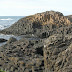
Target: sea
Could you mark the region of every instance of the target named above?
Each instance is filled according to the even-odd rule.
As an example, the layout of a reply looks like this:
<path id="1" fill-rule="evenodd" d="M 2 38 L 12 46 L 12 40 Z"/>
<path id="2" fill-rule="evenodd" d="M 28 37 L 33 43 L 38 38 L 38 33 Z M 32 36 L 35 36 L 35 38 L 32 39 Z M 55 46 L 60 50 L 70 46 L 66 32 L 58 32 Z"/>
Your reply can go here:
<path id="1" fill-rule="evenodd" d="M 9 27 L 20 19 L 26 16 L 0 16 L 0 30 L 4 29 Z"/>
<path id="2" fill-rule="evenodd" d="M 0 30 L 2 30 L 9 27 L 20 19 L 26 16 L 0 16 Z M 13 35 L 8 35 L 0 34 L 0 38 L 7 39 L 8 41 L 10 37 L 15 37 L 16 39 L 20 39 L 19 35 L 18 37 Z M 0 43 L 0 47 L 1 46 L 7 42 L 2 42 L 4 43 Z"/>

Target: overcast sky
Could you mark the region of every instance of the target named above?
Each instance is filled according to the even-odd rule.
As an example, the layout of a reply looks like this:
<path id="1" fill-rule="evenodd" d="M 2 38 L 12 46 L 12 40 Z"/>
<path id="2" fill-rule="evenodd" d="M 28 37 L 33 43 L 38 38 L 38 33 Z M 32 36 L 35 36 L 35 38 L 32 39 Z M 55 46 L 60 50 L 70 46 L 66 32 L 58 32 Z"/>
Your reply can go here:
<path id="1" fill-rule="evenodd" d="M 72 0 L 0 0 L 0 16 L 26 16 L 34 14 L 39 12 L 50 11 L 50 10 L 59 11 L 63 13 L 64 15 L 68 15 L 72 14 Z"/>

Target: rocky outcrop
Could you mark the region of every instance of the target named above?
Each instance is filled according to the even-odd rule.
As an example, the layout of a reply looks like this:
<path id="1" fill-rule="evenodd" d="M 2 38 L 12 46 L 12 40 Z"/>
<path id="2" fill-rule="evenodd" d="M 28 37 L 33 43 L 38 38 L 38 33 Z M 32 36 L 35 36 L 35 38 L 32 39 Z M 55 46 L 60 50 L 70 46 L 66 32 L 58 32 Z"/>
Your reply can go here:
<path id="1" fill-rule="evenodd" d="M 72 15 L 70 15 L 68 16 L 65 17 L 68 18 L 72 23 Z"/>
<path id="2" fill-rule="evenodd" d="M 1 38 L 0 39 L 0 43 L 6 42 L 8 40 Z"/>
<path id="3" fill-rule="evenodd" d="M 72 70 L 72 60 L 71 59 L 72 55 L 71 51 L 72 53 L 72 35 L 69 36 L 67 35 L 63 37 L 62 35 L 56 35 L 58 34 L 51 36 L 47 39 L 43 41 L 45 42 L 44 46 L 44 60 L 45 70 L 49 69 L 47 70 L 51 71 L 56 72 L 71 72 Z"/>
<path id="4" fill-rule="evenodd" d="M 21 35 L 27 35 L 25 36 L 19 40 L 17 40 L 14 38 L 13 37 L 8 40 L 6 44 L 0 47 L 0 69 L 1 69 L 11 72 L 72 72 L 72 24 L 71 22 L 67 17 L 63 16 L 63 14 L 59 12 L 49 11 L 41 13 L 39 13 L 31 16 L 27 16 L 27 17 L 21 19 L 10 27 L 1 31 L 0 32 L 6 34 L 11 34 L 23 36 Z"/>
<path id="5" fill-rule="evenodd" d="M 58 55 L 58 57 L 55 64 L 55 68 L 56 66 L 57 68 L 57 70 L 55 71 L 64 72 L 72 72 L 72 43 L 71 43 L 68 48 Z M 59 64 L 58 68 L 57 66 Z M 62 59 L 61 60 L 61 58 L 62 58 Z M 58 69 L 59 69 L 59 70 L 58 71 Z"/>
<path id="6" fill-rule="evenodd" d="M 72 70 L 72 35 L 66 35 L 64 36 L 60 34 L 55 34 L 51 36 L 50 37 L 45 39 L 31 40 L 31 39 L 29 40 L 25 38 L 23 38 L 20 40 L 19 40 L 12 42 L 6 44 L 1 47 L 0 48 L 0 69 L 6 70 L 10 72 L 35 72 L 33 71 L 38 72 L 42 72 L 42 71 L 46 72 L 50 71 L 51 72 L 71 72 Z"/>
<path id="7" fill-rule="evenodd" d="M 8 43 L 5 45 L 1 47 L 0 48 L 0 69 L 6 70 L 10 72 L 30 72 L 34 71 L 38 72 L 44 70 L 44 66 L 43 55 L 43 45 L 41 40 L 37 41 L 39 40 L 33 40 L 29 41 L 26 39 L 21 39 L 21 40 L 13 42 L 14 43 Z"/>
<path id="8" fill-rule="evenodd" d="M 33 34 L 39 37 L 44 38 L 48 37 L 54 33 L 60 33 L 61 30 L 62 32 L 63 27 L 66 27 L 66 30 L 68 34 L 70 30 L 70 32 L 72 32 L 72 28 L 70 27 L 72 27 L 71 22 L 67 17 L 63 16 L 63 14 L 59 12 L 49 11 L 41 13 L 34 14 L 36 15 L 28 16 L 26 17 L 21 19 L 10 27 L 1 31 L 0 32 L 6 34 L 22 35 L 29 34 Z"/>

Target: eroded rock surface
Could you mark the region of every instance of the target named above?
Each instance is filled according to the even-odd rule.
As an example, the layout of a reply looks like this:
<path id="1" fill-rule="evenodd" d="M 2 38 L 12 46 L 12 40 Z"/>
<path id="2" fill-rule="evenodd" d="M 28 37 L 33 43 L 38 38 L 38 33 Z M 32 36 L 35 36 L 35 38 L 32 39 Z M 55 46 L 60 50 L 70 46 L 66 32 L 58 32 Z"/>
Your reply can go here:
<path id="1" fill-rule="evenodd" d="M 51 36 L 46 40 L 44 40 L 45 44 L 44 51 L 44 61 L 45 69 L 47 69 L 54 72 L 71 72 L 72 70 L 72 52 L 71 54 L 72 50 L 72 35 L 69 36 L 67 35 L 63 37 L 62 35 L 56 35 L 58 34 Z"/>
<path id="2" fill-rule="evenodd" d="M 71 20 L 67 17 L 63 16 L 63 14 L 59 12 L 49 11 L 41 13 L 39 13 L 31 16 L 27 16 L 27 17 L 21 19 L 10 27 L 1 31 L 0 32 L 6 34 L 22 35 L 26 35 L 28 36 L 24 36 L 26 37 L 19 40 L 14 39 L 16 38 L 11 38 L 8 40 L 6 44 L 0 47 L 0 69 L 2 69 L 6 70 L 10 72 L 72 72 L 72 25 Z"/>
<path id="3" fill-rule="evenodd" d="M 39 37 L 44 38 L 48 37 L 53 34 L 58 33 L 63 33 L 63 30 L 65 30 L 65 32 L 69 34 L 70 33 L 72 32 L 72 25 L 70 20 L 61 13 L 60 12 L 50 11 L 45 11 L 47 12 L 40 13 L 34 14 L 36 15 L 28 16 L 26 17 L 21 19 L 10 27 L 1 31 L 1 33 L 7 34 L 22 35 L 29 34 L 33 34 Z"/>
<path id="4" fill-rule="evenodd" d="M 44 66 L 43 53 L 43 45 L 41 41 L 40 39 L 40 41 L 36 40 L 37 41 L 33 40 L 35 41 L 29 41 L 26 39 L 21 39 L 21 40 L 10 43 L 5 44 L 4 46 L 0 47 L 0 68 L 5 70 L 5 69 L 9 71 L 10 72 L 32 72 L 33 70 L 37 72 L 41 70 L 44 70 Z"/>

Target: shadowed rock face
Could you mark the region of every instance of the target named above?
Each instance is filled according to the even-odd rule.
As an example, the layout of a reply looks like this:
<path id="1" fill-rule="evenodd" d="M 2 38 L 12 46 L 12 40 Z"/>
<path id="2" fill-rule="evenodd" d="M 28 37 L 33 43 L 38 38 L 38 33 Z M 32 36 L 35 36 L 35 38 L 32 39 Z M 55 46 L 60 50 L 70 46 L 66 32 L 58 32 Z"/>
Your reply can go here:
<path id="1" fill-rule="evenodd" d="M 30 35 L 31 39 L 26 38 L 26 37 L 19 40 L 17 40 L 14 38 L 10 38 L 5 45 L 1 46 L 0 49 L 0 69 L 2 69 L 6 70 L 10 72 L 72 72 L 72 24 L 70 20 L 64 16 L 63 15 L 62 13 L 58 12 L 50 11 L 46 11 L 48 12 L 39 13 L 31 16 L 27 16 L 27 17 L 21 19 L 10 27 L 1 31 L 1 33 L 8 34 L 21 35 L 25 35 L 23 34 L 29 35 L 28 38 Z M 40 38 L 38 39 L 32 39 L 32 37 L 35 38 Z"/>
<path id="2" fill-rule="evenodd" d="M 6 42 L 8 40 L 1 38 L 0 39 L 0 43 Z"/>

